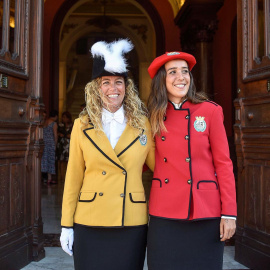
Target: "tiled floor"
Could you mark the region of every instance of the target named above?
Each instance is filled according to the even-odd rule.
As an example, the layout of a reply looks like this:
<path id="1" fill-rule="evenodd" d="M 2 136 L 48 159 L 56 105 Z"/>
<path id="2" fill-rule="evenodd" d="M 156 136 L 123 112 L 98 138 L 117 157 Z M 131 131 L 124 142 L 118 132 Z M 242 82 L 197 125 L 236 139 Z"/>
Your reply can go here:
<path id="1" fill-rule="evenodd" d="M 22 269 L 25 270 L 39 270 L 43 269 L 58 270 L 72 270 L 74 269 L 73 262 L 73 257 L 71 257 L 62 251 L 62 249 L 58 247 L 46 247 L 45 249 L 46 253 L 46 257 L 42 260 L 39 262 L 33 262 L 24 268 Z M 234 247 L 230 246 L 226 246 L 225 248 L 224 257 L 223 269 L 236 269 L 240 270 L 245 269 L 249 269 L 233 260 L 234 252 Z M 146 264 L 146 262 L 143 270 L 147 270 L 148 269 Z"/>
<path id="2" fill-rule="evenodd" d="M 74 269 L 73 262 L 73 258 L 64 253 L 59 246 L 58 237 L 54 234 L 60 234 L 61 229 L 60 225 L 63 184 L 59 184 L 50 186 L 43 185 L 42 190 L 42 214 L 44 225 L 44 233 L 47 234 L 45 244 L 54 247 L 45 247 L 46 255 L 44 259 L 39 262 L 33 262 L 24 268 L 22 270 L 37 270 L 41 269 L 60 270 L 69 270 Z M 225 246 L 224 257 L 223 269 L 249 269 L 244 266 L 238 263 L 234 259 L 234 246 Z M 147 266 L 145 262 L 144 270 L 147 270 Z"/>

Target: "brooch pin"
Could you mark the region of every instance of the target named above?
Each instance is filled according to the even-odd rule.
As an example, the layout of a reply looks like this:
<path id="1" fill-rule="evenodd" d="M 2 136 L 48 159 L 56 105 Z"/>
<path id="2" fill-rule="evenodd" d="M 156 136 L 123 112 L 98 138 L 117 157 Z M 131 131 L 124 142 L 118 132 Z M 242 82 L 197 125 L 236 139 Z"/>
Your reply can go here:
<path id="1" fill-rule="evenodd" d="M 140 136 L 139 140 L 142 146 L 145 146 L 147 143 L 147 136 L 144 134 Z"/>
<path id="2" fill-rule="evenodd" d="M 204 119 L 206 117 L 199 116 L 194 117 L 196 118 L 195 122 L 194 123 L 194 127 L 197 132 L 204 132 L 206 128 L 206 123 Z"/>

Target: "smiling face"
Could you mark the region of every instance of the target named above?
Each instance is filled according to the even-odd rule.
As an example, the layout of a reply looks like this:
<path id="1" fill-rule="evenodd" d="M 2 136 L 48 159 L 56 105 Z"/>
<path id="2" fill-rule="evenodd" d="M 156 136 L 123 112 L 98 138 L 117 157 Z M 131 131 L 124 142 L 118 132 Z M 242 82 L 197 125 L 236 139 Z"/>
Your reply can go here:
<path id="1" fill-rule="evenodd" d="M 117 111 L 121 106 L 122 105 L 125 94 L 125 82 L 123 77 L 115 76 L 103 76 L 101 79 L 101 92 L 102 100 L 104 104 L 103 107 L 113 113 Z"/>
<path id="2" fill-rule="evenodd" d="M 173 60 L 171 61 L 170 61 L 165 64 L 166 76 L 166 84 L 168 99 L 173 102 L 177 104 L 183 102 L 186 96 L 189 89 L 190 83 L 190 76 L 187 62 L 184 60 Z"/>

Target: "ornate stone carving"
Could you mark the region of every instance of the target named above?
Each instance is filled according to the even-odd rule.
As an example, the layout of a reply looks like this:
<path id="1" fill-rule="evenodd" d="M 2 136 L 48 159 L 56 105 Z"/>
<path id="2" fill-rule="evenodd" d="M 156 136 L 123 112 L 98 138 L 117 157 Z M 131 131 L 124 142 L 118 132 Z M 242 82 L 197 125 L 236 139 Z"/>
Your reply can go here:
<path id="1" fill-rule="evenodd" d="M 141 36 L 141 37 L 145 44 L 147 41 L 147 36 L 146 34 L 148 30 L 147 26 L 143 24 L 139 25 L 129 25 L 129 27 L 135 30 L 137 30 L 137 34 Z"/>
<path id="2" fill-rule="evenodd" d="M 117 26 L 122 25 L 122 23 L 116 19 L 112 17 L 106 16 L 99 16 L 92 19 L 87 20 L 86 23 L 87 25 L 91 25 L 105 30 L 112 26 Z"/>
<path id="3" fill-rule="evenodd" d="M 63 29 L 61 33 L 61 40 L 63 40 L 65 35 L 69 33 L 71 29 L 73 29 L 78 26 L 78 24 L 68 23 L 66 23 L 63 28 Z"/>

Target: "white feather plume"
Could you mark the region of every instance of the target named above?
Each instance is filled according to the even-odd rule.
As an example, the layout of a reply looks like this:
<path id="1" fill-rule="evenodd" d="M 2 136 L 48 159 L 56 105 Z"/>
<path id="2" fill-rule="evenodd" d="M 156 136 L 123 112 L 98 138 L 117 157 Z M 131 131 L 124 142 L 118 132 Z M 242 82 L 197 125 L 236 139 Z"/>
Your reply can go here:
<path id="1" fill-rule="evenodd" d="M 104 69 L 109 72 L 116 73 L 120 73 L 127 72 L 127 65 L 126 60 L 123 55 L 123 54 L 128 52 L 132 50 L 133 49 L 133 45 L 130 41 L 126 39 L 122 39 L 108 44 L 107 42 L 101 41 L 94 44 L 91 49 L 91 54 L 92 52 L 93 57 L 95 57 L 99 56 L 103 58 L 105 62 L 105 66 Z"/>

